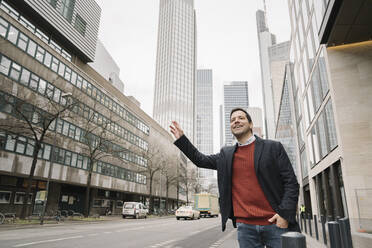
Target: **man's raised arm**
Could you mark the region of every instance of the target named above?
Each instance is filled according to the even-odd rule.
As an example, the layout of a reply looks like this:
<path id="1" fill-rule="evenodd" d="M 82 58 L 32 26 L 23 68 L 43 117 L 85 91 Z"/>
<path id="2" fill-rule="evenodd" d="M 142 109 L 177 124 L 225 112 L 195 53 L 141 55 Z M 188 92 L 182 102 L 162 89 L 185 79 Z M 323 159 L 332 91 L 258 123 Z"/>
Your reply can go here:
<path id="1" fill-rule="evenodd" d="M 219 156 L 219 154 L 213 155 L 205 155 L 198 151 L 196 147 L 192 144 L 184 134 L 183 130 L 180 126 L 176 121 L 172 121 L 172 125 L 170 125 L 170 130 L 176 139 L 174 143 L 196 166 L 204 168 L 213 169 L 217 169 L 217 167 L 216 162 Z"/>

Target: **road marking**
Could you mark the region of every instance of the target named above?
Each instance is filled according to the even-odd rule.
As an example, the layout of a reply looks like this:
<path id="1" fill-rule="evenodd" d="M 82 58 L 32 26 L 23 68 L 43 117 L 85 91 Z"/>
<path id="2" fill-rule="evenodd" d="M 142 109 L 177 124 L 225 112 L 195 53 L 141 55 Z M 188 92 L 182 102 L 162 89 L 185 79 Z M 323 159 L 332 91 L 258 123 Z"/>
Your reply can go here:
<path id="1" fill-rule="evenodd" d="M 150 248 L 155 248 L 164 246 L 174 242 L 178 240 L 170 240 L 160 243 L 150 246 Z"/>
<path id="2" fill-rule="evenodd" d="M 109 234 L 113 232 L 107 231 L 102 233 Z"/>
<path id="3" fill-rule="evenodd" d="M 91 234 L 86 235 L 88 236 L 97 236 L 98 234 L 99 233 L 95 233 Z"/>
<path id="4" fill-rule="evenodd" d="M 234 230 L 230 231 L 230 233 L 229 233 L 217 241 L 208 248 L 215 248 L 221 246 L 222 243 L 224 242 L 234 234 L 236 233 L 236 232 L 235 228 Z"/>
<path id="5" fill-rule="evenodd" d="M 52 242 L 60 241 L 70 239 L 83 238 L 83 236 L 73 236 L 71 237 L 62 238 L 56 239 L 47 240 L 32 242 L 23 244 L 19 244 L 12 247 L 20 247 L 32 245 L 37 244 Z"/>

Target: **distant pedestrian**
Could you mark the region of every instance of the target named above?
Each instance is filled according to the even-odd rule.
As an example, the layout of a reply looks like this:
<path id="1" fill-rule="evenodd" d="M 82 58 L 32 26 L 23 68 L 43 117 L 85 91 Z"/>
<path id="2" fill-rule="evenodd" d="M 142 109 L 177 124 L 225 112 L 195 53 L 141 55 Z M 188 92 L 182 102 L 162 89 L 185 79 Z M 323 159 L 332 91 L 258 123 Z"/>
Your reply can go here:
<path id="1" fill-rule="evenodd" d="M 300 211 L 302 219 L 306 218 L 305 217 L 305 206 L 302 204 L 300 208 Z"/>
<path id="2" fill-rule="evenodd" d="M 236 108 L 230 112 L 230 128 L 238 142 L 236 145 L 223 147 L 218 154 L 210 155 L 205 155 L 199 152 L 190 142 L 177 122 L 173 120 L 170 129 L 176 139 L 175 144 L 193 163 L 199 167 L 217 170 L 220 200 L 219 198 L 222 221 L 222 231 L 226 229 L 226 222 L 228 218 L 232 219 L 234 227 L 238 226 L 238 240 L 241 248 L 257 247 L 281 248 L 281 234 L 290 231 L 300 231 L 296 218 L 296 213 L 299 190 L 299 185 L 288 157 L 281 143 L 276 141 L 260 139 L 252 133 L 253 125 L 250 115 L 243 108 Z"/>

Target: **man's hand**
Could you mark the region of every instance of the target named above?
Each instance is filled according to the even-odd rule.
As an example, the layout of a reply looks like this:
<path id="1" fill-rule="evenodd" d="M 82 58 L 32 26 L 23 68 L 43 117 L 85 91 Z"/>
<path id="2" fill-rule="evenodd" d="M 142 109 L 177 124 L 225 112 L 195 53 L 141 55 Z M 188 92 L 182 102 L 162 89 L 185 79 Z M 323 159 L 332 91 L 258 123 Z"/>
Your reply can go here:
<path id="1" fill-rule="evenodd" d="M 179 139 L 184 133 L 180 126 L 179 125 L 176 121 L 172 121 L 172 125 L 170 125 L 170 130 L 172 134 L 173 134 L 176 139 Z"/>
<path id="2" fill-rule="evenodd" d="M 288 221 L 280 216 L 281 215 L 275 214 L 273 217 L 268 220 L 269 222 L 274 223 L 276 222 L 276 226 L 280 228 L 288 228 Z"/>

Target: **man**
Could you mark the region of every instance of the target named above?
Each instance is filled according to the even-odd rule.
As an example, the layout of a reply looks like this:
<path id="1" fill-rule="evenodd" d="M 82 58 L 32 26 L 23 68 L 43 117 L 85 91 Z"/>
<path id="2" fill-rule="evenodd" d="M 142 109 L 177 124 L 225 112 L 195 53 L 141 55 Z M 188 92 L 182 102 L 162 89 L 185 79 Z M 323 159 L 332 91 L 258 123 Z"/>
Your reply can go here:
<path id="1" fill-rule="evenodd" d="M 293 169 L 286 153 L 281 143 L 270 140 L 264 140 L 252 134 L 253 124 L 250 116 L 243 108 L 234 108 L 230 114 L 230 128 L 238 143 L 234 145 L 221 148 L 220 153 L 208 156 L 201 153 L 192 145 L 177 122 L 173 121 L 170 127 L 172 133 L 177 140 L 173 143 L 198 167 L 218 170 L 219 199 L 222 221 L 222 231 L 225 230 L 227 218 L 232 219 L 234 227 L 238 226 L 238 240 L 241 248 L 256 247 L 263 247 L 276 248 L 281 247 L 280 235 L 286 232 L 300 230 L 295 218 L 298 199 L 299 187 Z"/>

